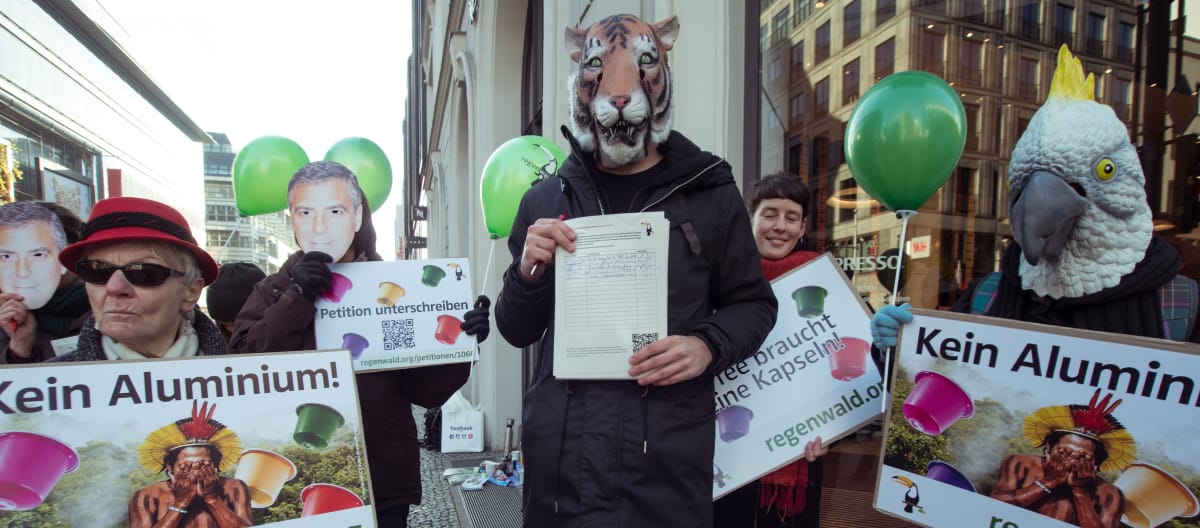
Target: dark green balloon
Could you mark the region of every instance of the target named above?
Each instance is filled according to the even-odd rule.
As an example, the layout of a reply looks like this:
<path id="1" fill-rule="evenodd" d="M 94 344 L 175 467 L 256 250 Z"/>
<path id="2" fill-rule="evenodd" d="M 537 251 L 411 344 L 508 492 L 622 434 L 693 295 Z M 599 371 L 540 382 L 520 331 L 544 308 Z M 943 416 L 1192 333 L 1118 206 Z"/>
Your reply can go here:
<path id="1" fill-rule="evenodd" d="M 955 168 L 964 148 L 966 137 L 966 115 L 959 94 L 941 78 L 923 71 L 906 71 L 891 75 L 877 83 L 858 101 L 849 119 L 845 136 L 845 151 L 849 167 L 857 183 L 871 196 L 893 211 L 916 210 L 936 192 Z"/>
<path id="2" fill-rule="evenodd" d="M 287 185 L 294 173 L 310 161 L 302 147 L 290 139 L 278 136 L 263 136 L 253 140 L 240 150 L 234 159 L 232 175 L 236 207 L 242 215 L 250 216 L 281 211 L 287 209 Z"/>

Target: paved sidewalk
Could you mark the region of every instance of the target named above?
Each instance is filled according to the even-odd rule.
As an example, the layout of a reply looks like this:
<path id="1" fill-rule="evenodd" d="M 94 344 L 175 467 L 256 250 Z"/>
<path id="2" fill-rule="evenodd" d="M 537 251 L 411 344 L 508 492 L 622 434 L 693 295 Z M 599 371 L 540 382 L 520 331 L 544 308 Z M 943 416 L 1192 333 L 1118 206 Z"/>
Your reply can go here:
<path id="1" fill-rule="evenodd" d="M 485 459 L 499 460 L 504 456 L 498 451 L 487 451 L 479 453 L 442 453 L 421 448 L 422 504 L 411 507 L 409 518 L 409 528 L 457 528 L 465 525 L 460 520 L 451 492 L 451 487 L 442 476 L 443 471 L 456 463 L 460 465 Z M 424 439 L 424 408 L 413 406 L 413 413 L 418 432 L 418 439 Z"/>

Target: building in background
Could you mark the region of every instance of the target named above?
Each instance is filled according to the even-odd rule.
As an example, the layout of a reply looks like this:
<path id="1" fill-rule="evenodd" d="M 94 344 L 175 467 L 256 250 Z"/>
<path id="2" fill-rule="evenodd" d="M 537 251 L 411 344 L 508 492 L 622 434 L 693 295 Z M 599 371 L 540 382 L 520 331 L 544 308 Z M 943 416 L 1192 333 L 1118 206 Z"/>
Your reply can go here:
<path id="1" fill-rule="evenodd" d="M 909 266 L 903 277 L 902 300 L 924 307 L 948 307 L 969 282 L 996 269 L 999 256 L 1012 232 L 1007 222 L 1007 165 L 1018 138 L 1047 95 L 1060 44 L 1066 44 L 1096 78 L 1097 97 L 1135 130 L 1134 81 L 1138 74 L 1136 54 L 1139 3 L 1131 0 L 1086 0 L 1051 3 L 1028 0 L 975 0 L 960 2 L 929 0 L 780 1 L 763 0 L 760 18 L 764 99 L 778 100 L 772 106 L 786 109 L 786 133 L 769 134 L 770 127 L 763 125 L 763 166 L 777 166 L 807 181 L 817 199 L 812 233 L 825 249 L 833 250 L 863 297 L 876 307 L 889 301 L 895 265 L 899 262 L 900 221 L 857 187 L 845 162 L 843 139 L 847 121 L 856 101 L 876 82 L 895 72 L 920 69 L 941 77 L 959 92 L 967 117 L 966 145 L 956 171 L 911 221 L 904 250 Z M 771 106 L 764 104 L 764 123 Z"/>
<path id="2" fill-rule="evenodd" d="M 219 263 L 234 262 L 251 262 L 269 274 L 275 273 L 290 254 L 297 250 L 286 212 L 269 213 L 246 217 L 240 215 L 236 207 L 232 177 L 233 160 L 237 155 L 225 133 L 209 132 L 215 143 L 205 144 L 203 148 L 204 166 L 204 190 L 206 217 L 206 248 Z"/>
<path id="3" fill-rule="evenodd" d="M 95 200 L 118 195 L 146 197 L 173 204 L 187 218 L 198 240 L 204 240 L 203 202 L 179 198 L 202 195 L 203 185 L 198 145 L 212 140 L 141 68 L 120 40 L 124 32 L 96 0 L 59 1 L 0 0 L 0 143 L 1 159 L 7 159 L 23 176 L 15 182 L 11 198 L 19 200 L 47 200 L 61 203 L 86 218 Z"/>

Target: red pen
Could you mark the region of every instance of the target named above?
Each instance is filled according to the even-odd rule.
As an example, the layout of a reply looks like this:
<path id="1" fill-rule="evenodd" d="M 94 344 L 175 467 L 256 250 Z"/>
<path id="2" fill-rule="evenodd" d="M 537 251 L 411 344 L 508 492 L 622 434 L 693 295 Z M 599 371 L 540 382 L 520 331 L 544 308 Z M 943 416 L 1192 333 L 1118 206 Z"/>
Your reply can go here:
<path id="1" fill-rule="evenodd" d="M 542 264 L 540 261 L 536 261 L 531 268 L 530 275 L 531 280 L 535 276 L 538 268 Z M 563 221 L 567 219 L 567 213 L 561 213 L 558 217 L 558 221 Z"/>

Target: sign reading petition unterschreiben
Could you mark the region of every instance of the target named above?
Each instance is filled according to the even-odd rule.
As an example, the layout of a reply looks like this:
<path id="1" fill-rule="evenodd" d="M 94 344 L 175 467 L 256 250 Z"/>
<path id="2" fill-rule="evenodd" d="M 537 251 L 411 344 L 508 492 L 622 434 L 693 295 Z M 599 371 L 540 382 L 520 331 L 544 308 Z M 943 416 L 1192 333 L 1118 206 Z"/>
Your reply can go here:
<path id="1" fill-rule="evenodd" d="M 318 349 L 346 348 L 351 351 L 355 370 L 360 371 L 387 370 L 440 364 L 469 362 L 477 358 L 476 338 L 461 331 L 464 314 L 472 308 L 472 295 L 467 258 L 455 259 L 407 260 L 380 262 L 359 262 L 330 265 L 333 275 L 332 288 L 317 299 L 315 327 Z"/>

